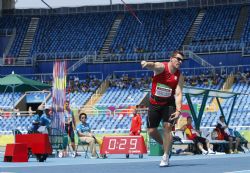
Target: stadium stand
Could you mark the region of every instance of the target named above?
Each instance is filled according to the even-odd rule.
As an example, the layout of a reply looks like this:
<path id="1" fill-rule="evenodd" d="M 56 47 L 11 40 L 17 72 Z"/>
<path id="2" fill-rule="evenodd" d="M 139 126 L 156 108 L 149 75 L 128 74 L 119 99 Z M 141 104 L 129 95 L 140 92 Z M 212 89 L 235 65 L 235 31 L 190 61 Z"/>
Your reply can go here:
<path id="1" fill-rule="evenodd" d="M 11 134 L 12 134 L 13 127 L 14 127 L 22 132 L 26 132 L 26 134 L 28 130 L 32 125 L 32 120 L 31 116 L 5 116 L 0 118 L 0 134 L 4 135 Z"/>
<path id="2" fill-rule="evenodd" d="M 218 39 L 219 40 L 227 39 L 231 39 L 236 25 L 237 20 L 239 16 L 240 8 L 240 6 L 234 5 L 234 6 L 219 7 L 221 6 L 214 7 L 211 7 L 207 9 L 205 15 L 201 24 L 193 40 L 193 41 L 212 40 Z"/>
<path id="3" fill-rule="evenodd" d="M 100 50 L 116 15 L 111 13 L 92 13 L 90 14 L 78 14 L 64 15 L 42 16 L 40 18 L 39 25 L 33 42 L 33 46 L 31 52 L 31 56 L 38 53 L 38 58 L 47 52 L 49 54 L 58 53 L 58 58 L 70 56 L 72 52 L 81 52 L 81 54 L 94 54 L 94 52 L 98 52 Z"/>
<path id="4" fill-rule="evenodd" d="M 249 48 L 250 42 L 250 10 L 248 7 L 247 16 L 247 21 L 245 25 L 244 30 L 241 36 L 241 41 L 246 43 L 246 47 L 247 45 Z"/>
<path id="5" fill-rule="evenodd" d="M 238 40 L 233 40 L 233 36 L 236 26 L 237 20 L 239 17 L 241 6 L 237 5 L 233 5 L 235 6 L 219 6 L 207 8 L 206 11 L 205 15 L 192 41 L 190 48 L 196 53 L 213 52 L 235 51 L 239 51 L 242 47 L 244 45 Z"/>
<path id="6" fill-rule="evenodd" d="M 16 35 L 14 41 L 8 54 L 9 57 L 17 57 L 19 54 L 23 40 L 25 36 L 26 31 L 27 31 L 30 20 L 30 17 L 26 16 L 3 16 L 5 17 L 0 17 L 0 29 L 9 29 L 11 30 L 16 29 Z"/>
<path id="7" fill-rule="evenodd" d="M 138 11 L 137 15 L 143 23 L 141 24 L 129 13 L 124 13 L 114 12 L 78 14 L 70 14 L 34 16 L 40 18 L 29 56 L 34 56 L 38 59 L 51 58 L 51 59 L 71 57 L 77 59 L 89 55 L 95 55 L 99 53 L 115 19 L 119 14 L 124 16 L 110 47 L 110 53 L 120 54 L 124 55 L 134 53 L 138 53 L 167 52 L 182 48 L 183 40 L 190 29 L 198 14 L 200 9 L 194 8 L 183 9 L 144 11 Z M 230 5 L 228 6 L 222 6 L 208 7 L 204 9 L 205 13 L 204 17 L 193 38 L 190 45 L 185 45 L 191 50 L 197 53 L 218 52 L 239 52 L 244 47 L 249 46 L 249 14 L 250 8 L 245 9 L 248 13 L 248 17 L 240 39 L 233 38 L 234 34 L 240 14 L 242 8 L 248 6 L 240 5 Z M 30 16 L 11 16 L 5 15 L 0 18 L 1 25 L 1 29 L 17 29 L 17 35 L 8 56 L 14 57 L 18 57 L 21 46 L 31 18 Z"/>
<path id="8" fill-rule="evenodd" d="M 114 40 L 111 46 L 111 50 L 115 53 L 155 52 L 164 51 L 171 51 L 179 49 L 184 39 L 186 34 L 191 26 L 194 19 L 198 11 L 195 7 L 190 9 L 179 9 L 163 11 L 164 10 L 152 11 L 141 11 L 137 13 L 143 24 L 141 24 L 137 21 L 128 13 L 126 13 L 124 19 L 121 24 L 120 28 L 118 29 L 117 36 Z"/>
<path id="9" fill-rule="evenodd" d="M 0 100 L 1 100 L 0 104 L 0 108 L 4 109 L 13 108 L 13 102 L 12 95 L 14 98 L 14 106 L 16 103 L 22 95 L 22 93 L 19 93 L 15 92 L 13 96 L 12 93 L 0 93 Z"/>
<path id="10" fill-rule="evenodd" d="M 110 86 L 102 96 L 101 98 L 95 106 L 99 108 L 106 108 L 110 107 L 121 108 L 127 108 L 130 106 L 139 105 L 142 100 L 142 99 L 146 97 L 147 93 L 144 92 L 140 89 L 144 87 L 142 86 L 148 86 L 146 87 L 147 89 L 150 81 L 147 81 L 142 78 L 143 79 L 135 79 L 129 78 L 126 74 L 123 78 L 111 79 L 110 82 Z"/>

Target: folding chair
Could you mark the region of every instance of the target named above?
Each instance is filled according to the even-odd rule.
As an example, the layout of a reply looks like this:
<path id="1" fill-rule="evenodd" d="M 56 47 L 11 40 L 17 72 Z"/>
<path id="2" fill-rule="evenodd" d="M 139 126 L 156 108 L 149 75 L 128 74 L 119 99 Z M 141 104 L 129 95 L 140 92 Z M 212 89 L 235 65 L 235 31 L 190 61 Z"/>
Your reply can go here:
<path id="1" fill-rule="evenodd" d="M 76 150 L 77 152 L 78 150 L 78 146 L 81 145 L 84 153 L 84 157 L 86 158 L 90 158 L 89 154 L 90 154 L 91 151 L 89 151 L 89 143 L 88 143 L 85 141 L 81 141 L 79 137 L 77 132 L 75 133 L 78 138 L 78 144 Z M 96 154 L 97 158 L 100 158 L 100 156 L 96 150 Z M 103 157 L 106 158 L 106 155 Z M 96 143 L 97 145 L 97 142 Z"/>
<path id="2" fill-rule="evenodd" d="M 81 141 L 79 137 L 78 138 L 78 143 L 76 151 L 78 151 L 78 146 L 81 145 L 83 150 L 84 156 L 84 158 L 90 158 L 89 154 L 88 156 L 89 148 L 89 143 L 85 142 L 86 141 Z"/>

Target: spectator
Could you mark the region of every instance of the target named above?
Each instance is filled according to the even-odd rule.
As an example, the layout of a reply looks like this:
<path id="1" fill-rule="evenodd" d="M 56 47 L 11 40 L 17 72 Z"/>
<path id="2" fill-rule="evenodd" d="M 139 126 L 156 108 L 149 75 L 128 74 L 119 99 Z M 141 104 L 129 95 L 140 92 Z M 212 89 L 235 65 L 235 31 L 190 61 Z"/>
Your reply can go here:
<path id="1" fill-rule="evenodd" d="M 48 130 L 48 131 L 50 135 L 51 127 L 51 120 L 52 122 L 51 117 L 52 119 L 51 115 L 52 117 L 52 112 L 51 107 L 46 106 L 45 108 L 45 112 L 43 113 L 46 113 L 41 116 L 43 116 L 48 120 L 43 122 L 44 126 L 46 126 Z"/>
<path id="2" fill-rule="evenodd" d="M 214 154 L 216 153 L 212 150 L 211 150 L 209 141 L 208 140 L 208 139 L 201 137 L 201 136 L 200 132 L 194 129 L 192 125 L 192 117 L 189 116 L 187 119 L 187 124 L 182 127 L 181 130 L 183 130 L 186 134 L 188 139 L 193 141 L 195 145 L 196 146 L 197 146 L 202 153 L 202 154 L 206 155 L 207 154 Z M 206 148 L 207 150 L 204 149 Z"/>
<path id="3" fill-rule="evenodd" d="M 235 137 L 241 138 L 240 139 L 241 146 L 239 147 L 242 151 L 246 153 L 247 152 L 249 152 L 248 143 L 248 142 L 238 131 L 234 130 L 233 132 Z"/>
<path id="4" fill-rule="evenodd" d="M 3 115 L 3 111 L 4 112 L 2 108 L 0 108 L 0 117 L 4 116 Z"/>
<path id="5" fill-rule="evenodd" d="M 74 76 L 74 82 L 77 83 L 79 82 L 79 77 L 78 76 Z"/>
<path id="6" fill-rule="evenodd" d="M 131 122 L 130 135 L 140 135 L 141 131 L 142 120 L 141 116 L 138 112 L 138 105 L 137 105 L 134 111 L 133 116 Z"/>
<path id="7" fill-rule="evenodd" d="M 91 154 L 92 154 L 91 158 L 97 158 L 96 147 L 95 143 L 99 143 L 101 142 L 97 141 L 96 137 L 94 135 L 91 131 L 91 129 L 88 123 L 86 122 L 87 118 L 87 114 L 83 113 L 80 113 L 79 118 L 80 121 L 82 121 L 78 124 L 76 129 L 79 137 L 80 141 L 88 143 L 90 147 Z"/>
<path id="8" fill-rule="evenodd" d="M 31 129 L 30 129 L 32 133 L 37 133 L 39 132 L 43 133 L 47 133 L 47 129 L 45 127 L 50 126 L 48 125 L 52 122 L 51 121 L 50 119 L 46 117 L 47 116 L 43 114 L 43 106 L 39 106 L 37 110 L 35 115 L 33 115 L 32 120 L 32 125 Z M 40 129 L 40 127 L 44 127 L 43 128 Z"/>
<path id="9" fill-rule="evenodd" d="M 32 116 L 33 113 L 32 108 L 33 107 L 29 106 L 28 111 L 29 116 Z"/>
<path id="10" fill-rule="evenodd" d="M 74 132 L 76 125 L 74 115 L 71 109 L 70 110 L 69 101 L 66 101 L 64 106 L 64 110 L 65 124 L 65 132 L 69 137 L 71 141 L 71 144 L 73 151 L 77 151 L 75 149 L 75 145 Z M 64 148 L 64 156 L 66 156 L 66 148 Z M 77 152 L 76 155 L 78 155 Z"/>
<path id="11" fill-rule="evenodd" d="M 18 117 L 19 116 L 21 115 L 19 108 L 15 108 L 14 111 Z"/>
<path id="12" fill-rule="evenodd" d="M 236 141 L 235 146 L 234 153 L 238 153 L 238 147 L 240 142 L 240 138 L 236 137 L 235 137 L 231 135 L 230 134 L 228 127 L 225 122 L 225 118 L 224 116 L 220 116 L 217 124 L 215 130 L 216 133 L 217 131 L 217 138 L 215 135 L 216 139 L 221 140 L 225 140 L 229 142 L 229 152 L 230 154 L 233 153 L 233 141 Z"/>
<path id="13" fill-rule="evenodd" d="M 120 46 L 119 51 L 119 53 L 124 53 L 125 52 L 125 48 L 122 46 Z"/>

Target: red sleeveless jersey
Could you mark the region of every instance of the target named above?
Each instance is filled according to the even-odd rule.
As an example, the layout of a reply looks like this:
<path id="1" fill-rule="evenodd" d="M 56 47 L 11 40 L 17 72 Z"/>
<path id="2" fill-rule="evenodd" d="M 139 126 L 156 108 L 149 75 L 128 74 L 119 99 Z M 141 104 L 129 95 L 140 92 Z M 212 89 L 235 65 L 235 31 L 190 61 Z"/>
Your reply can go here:
<path id="1" fill-rule="evenodd" d="M 168 63 L 166 62 L 162 63 L 164 64 L 165 68 L 163 72 L 154 76 L 153 79 L 152 84 L 151 95 L 159 98 L 166 99 L 166 100 L 169 98 L 174 97 L 176 88 L 177 87 L 180 75 L 180 71 L 178 70 L 173 74 L 171 74 L 168 68 Z M 162 104 L 165 102 L 159 102 L 155 100 L 152 98 L 150 98 L 150 102 L 153 104 Z"/>

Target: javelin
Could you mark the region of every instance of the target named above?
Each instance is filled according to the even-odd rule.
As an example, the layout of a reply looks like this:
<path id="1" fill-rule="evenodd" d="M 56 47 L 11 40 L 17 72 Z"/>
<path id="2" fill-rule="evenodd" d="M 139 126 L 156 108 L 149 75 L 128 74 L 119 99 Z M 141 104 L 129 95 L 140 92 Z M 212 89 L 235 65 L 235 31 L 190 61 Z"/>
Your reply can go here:
<path id="1" fill-rule="evenodd" d="M 122 0 L 121 0 L 126 8 L 136 19 L 141 25 L 142 23 L 138 17 L 136 15 L 133 9 L 133 8 L 128 5 Z"/>
<path id="2" fill-rule="evenodd" d="M 53 8 L 47 3 L 43 0 L 41 0 L 46 6 L 53 10 Z"/>

